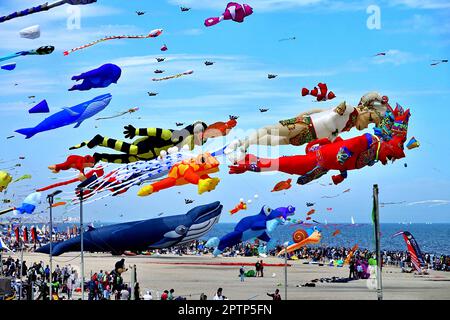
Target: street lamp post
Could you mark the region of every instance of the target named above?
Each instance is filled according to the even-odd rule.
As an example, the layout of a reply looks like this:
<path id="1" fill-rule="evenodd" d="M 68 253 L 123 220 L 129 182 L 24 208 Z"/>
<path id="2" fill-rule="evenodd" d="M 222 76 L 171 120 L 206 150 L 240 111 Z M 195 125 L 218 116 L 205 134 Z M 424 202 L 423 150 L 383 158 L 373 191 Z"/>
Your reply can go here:
<path id="1" fill-rule="evenodd" d="M 80 246 L 81 260 L 81 285 L 82 299 L 83 301 L 85 296 L 84 287 L 84 240 L 83 235 L 84 231 L 83 218 L 83 195 L 84 191 L 82 187 L 80 189 L 79 187 L 80 197 L 80 238 L 81 242 Z"/>
<path id="2" fill-rule="evenodd" d="M 53 298 L 52 293 L 52 274 L 53 270 L 52 265 L 52 241 L 53 227 L 53 223 L 52 208 L 54 200 L 54 196 L 55 196 L 63 191 L 59 190 L 58 190 L 46 196 L 49 204 L 50 216 L 50 252 L 49 256 L 50 262 L 49 260 L 50 270 L 49 282 L 50 282 L 49 288 L 50 300 L 54 299 Z"/>
<path id="3" fill-rule="evenodd" d="M 284 270 L 285 272 L 285 300 L 287 300 L 287 282 L 288 284 L 287 277 L 287 244 L 286 242 L 284 247 L 285 251 L 284 257 L 285 263 Z"/>

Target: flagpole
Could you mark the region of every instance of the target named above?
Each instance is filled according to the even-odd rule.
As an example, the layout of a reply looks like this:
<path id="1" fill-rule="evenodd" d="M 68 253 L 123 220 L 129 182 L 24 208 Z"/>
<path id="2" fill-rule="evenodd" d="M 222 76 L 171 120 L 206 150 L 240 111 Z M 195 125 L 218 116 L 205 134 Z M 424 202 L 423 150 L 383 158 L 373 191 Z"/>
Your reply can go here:
<path id="1" fill-rule="evenodd" d="M 378 300 L 383 300 L 382 281 L 382 276 L 381 272 L 382 270 L 381 263 L 382 265 L 380 246 L 380 242 L 379 211 L 378 190 L 378 186 L 376 183 L 373 187 L 373 220 L 374 226 L 375 244 L 376 250 L 377 272 L 377 296 Z"/>

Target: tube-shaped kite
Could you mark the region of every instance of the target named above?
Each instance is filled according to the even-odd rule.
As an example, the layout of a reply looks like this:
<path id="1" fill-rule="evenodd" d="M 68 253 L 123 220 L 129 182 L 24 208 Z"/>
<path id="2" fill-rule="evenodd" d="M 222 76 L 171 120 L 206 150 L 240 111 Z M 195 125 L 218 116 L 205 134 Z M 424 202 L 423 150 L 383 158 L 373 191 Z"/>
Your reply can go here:
<path id="1" fill-rule="evenodd" d="M 232 20 L 239 23 L 243 22 L 245 17 L 250 16 L 253 12 L 253 8 L 246 4 L 241 4 L 233 2 L 229 2 L 227 5 L 225 10 L 221 16 L 217 17 L 212 17 L 205 20 L 204 25 L 208 27 L 212 26 L 224 20 Z"/>

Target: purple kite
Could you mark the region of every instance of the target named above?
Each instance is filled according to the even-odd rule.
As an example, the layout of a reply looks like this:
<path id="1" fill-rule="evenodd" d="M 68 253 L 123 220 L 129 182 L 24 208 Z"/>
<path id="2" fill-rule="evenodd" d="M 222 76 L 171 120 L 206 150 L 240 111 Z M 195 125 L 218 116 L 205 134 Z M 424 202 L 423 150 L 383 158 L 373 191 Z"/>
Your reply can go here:
<path id="1" fill-rule="evenodd" d="M 213 17 L 206 19 L 204 23 L 206 27 L 212 26 L 224 20 L 232 20 L 240 23 L 244 21 L 244 18 L 252 14 L 254 10 L 249 5 L 245 4 L 241 4 L 233 2 L 229 2 L 226 8 L 224 13 L 219 17 Z"/>

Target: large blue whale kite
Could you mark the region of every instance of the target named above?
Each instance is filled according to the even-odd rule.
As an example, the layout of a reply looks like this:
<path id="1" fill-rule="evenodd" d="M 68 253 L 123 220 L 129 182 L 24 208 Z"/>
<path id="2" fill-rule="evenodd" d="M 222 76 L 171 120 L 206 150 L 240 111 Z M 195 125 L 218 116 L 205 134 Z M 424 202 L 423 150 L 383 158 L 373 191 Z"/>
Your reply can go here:
<path id="1" fill-rule="evenodd" d="M 120 254 L 127 250 L 134 251 L 144 251 L 150 249 L 154 249 L 167 248 L 176 245 L 181 245 L 197 239 L 208 233 L 211 229 L 219 220 L 223 206 L 217 201 L 212 203 L 195 207 L 185 214 L 117 224 L 98 228 L 91 228 L 83 234 L 84 240 L 83 239 L 84 250 L 91 252 L 110 252 L 114 254 Z M 53 244 L 52 250 L 53 255 L 57 256 L 67 252 L 76 251 L 80 251 L 80 235 L 68 240 Z M 50 248 L 49 244 L 36 250 L 36 252 L 50 254 Z"/>
<path id="2" fill-rule="evenodd" d="M 69 108 L 62 108 L 64 109 L 48 117 L 36 126 L 32 128 L 25 128 L 16 130 L 15 132 L 25 135 L 27 140 L 36 134 L 41 132 L 50 130 L 76 123 L 75 128 L 79 127 L 82 122 L 98 113 L 107 107 L 112 98 L 111 94 L 104 94 L 93 99 Z"/>
<path id="3" fill-rule="evenodd" d="M 263 206 L 259 214 L 246 217 L 240 220 L 233 231 L 227 234 L 220 239 L 216 237 L 209 239 L 205 246 L 208 247 L 216 247 L 213 253 L 216 256 L 222 253 L 227 248 L 238 244 L 243 241 L 247 241 L 252 239 L 257 238 L 268 243 L 268 248 L 273 245 L 273 241 L 271 241 L 271 235 L 277 226 L 285 222 L 288 216 L 295 214 L 295 208 L 292 206 L 278 208 L 273 210 L 267 206 Z"/>

